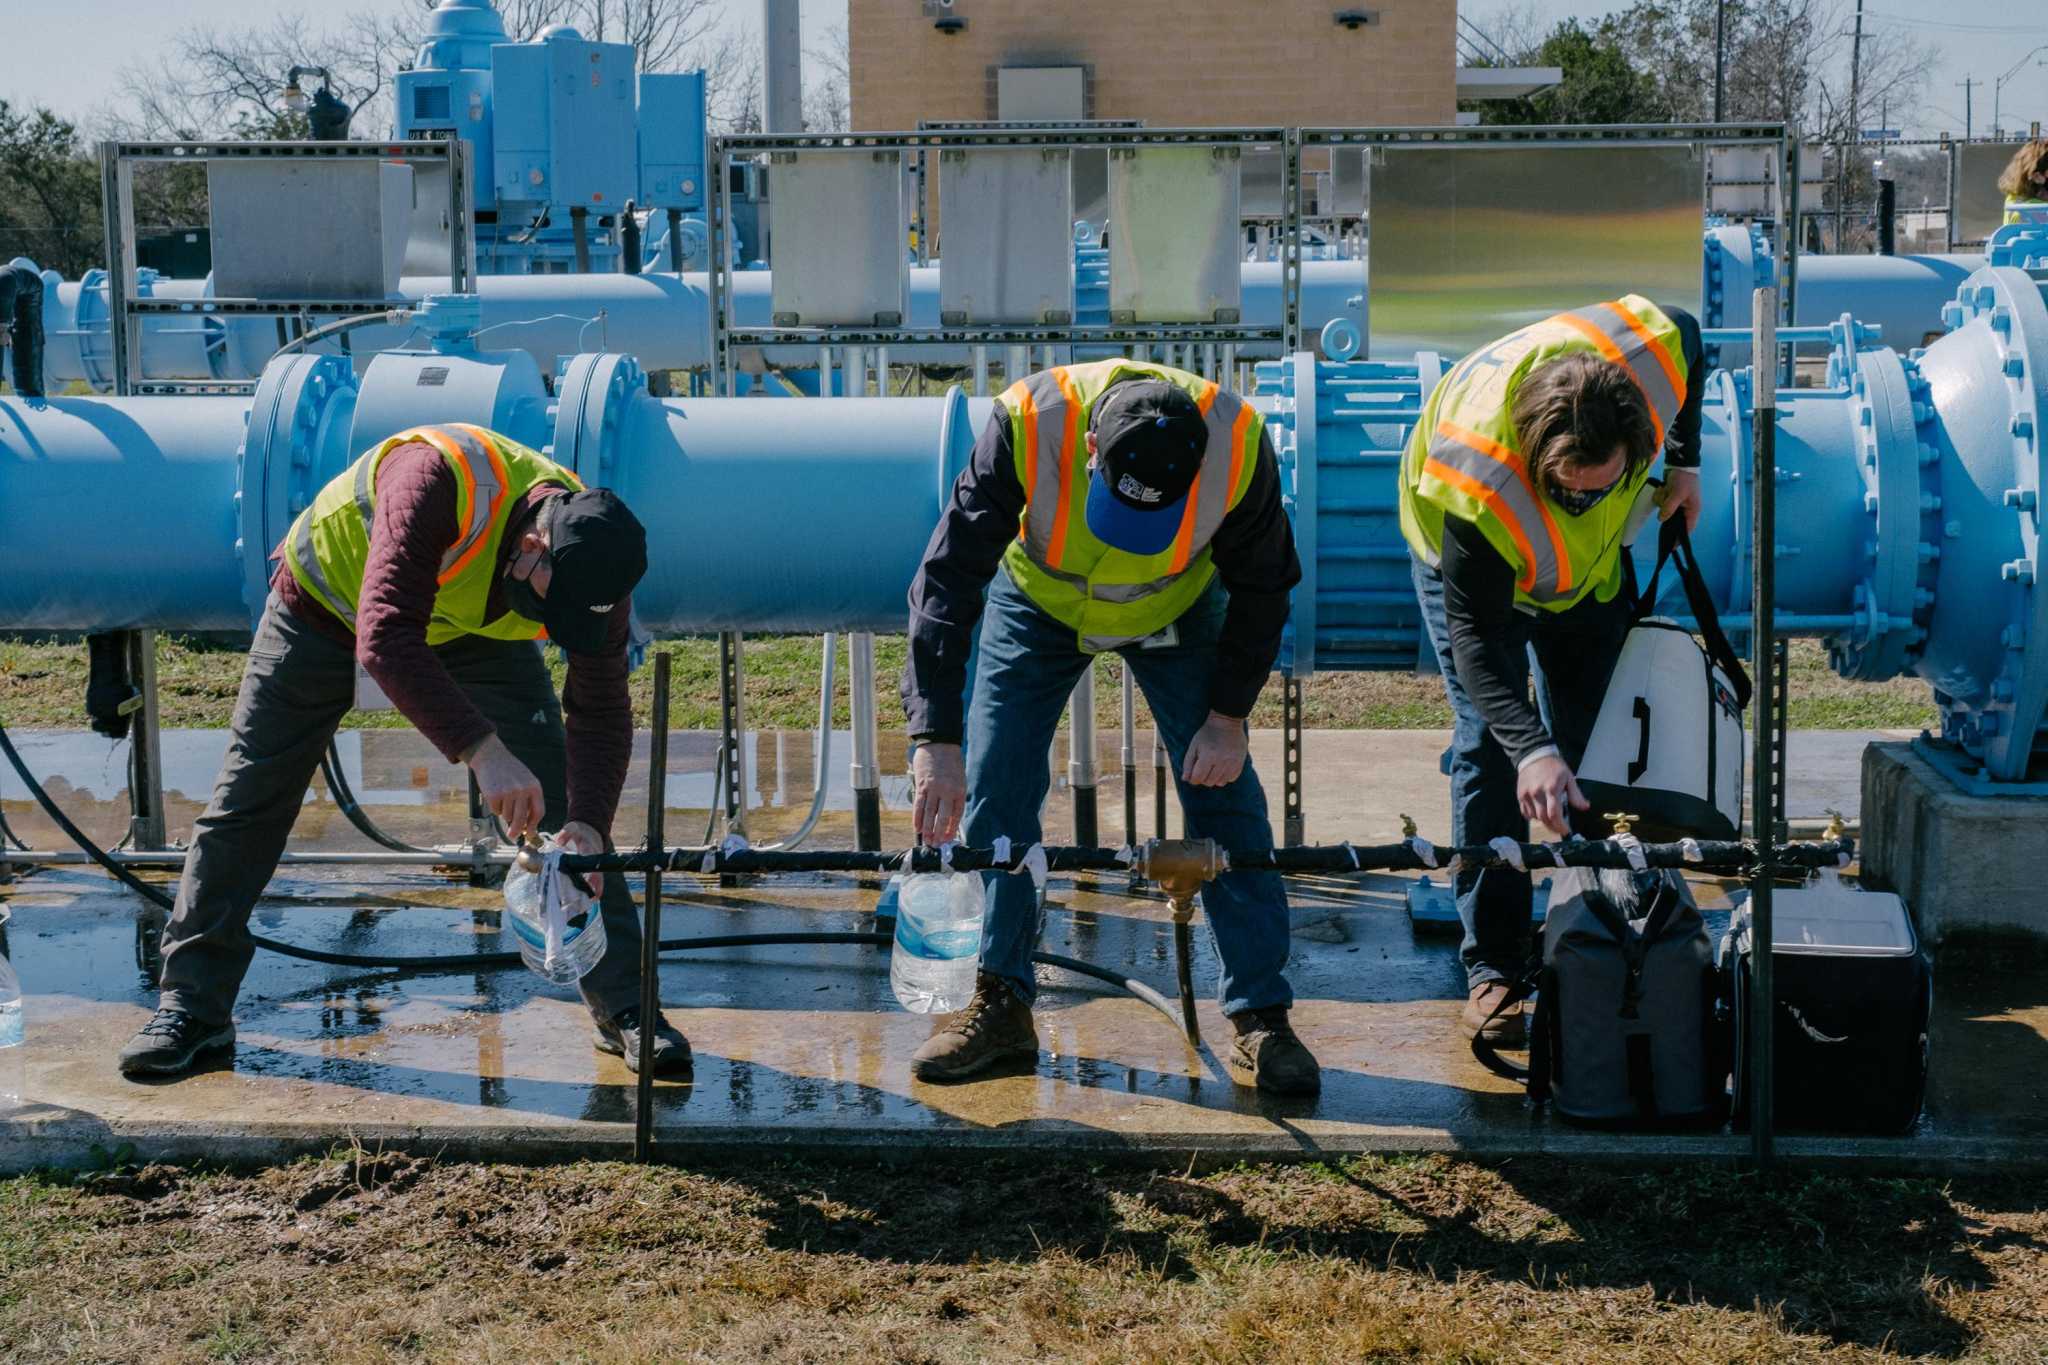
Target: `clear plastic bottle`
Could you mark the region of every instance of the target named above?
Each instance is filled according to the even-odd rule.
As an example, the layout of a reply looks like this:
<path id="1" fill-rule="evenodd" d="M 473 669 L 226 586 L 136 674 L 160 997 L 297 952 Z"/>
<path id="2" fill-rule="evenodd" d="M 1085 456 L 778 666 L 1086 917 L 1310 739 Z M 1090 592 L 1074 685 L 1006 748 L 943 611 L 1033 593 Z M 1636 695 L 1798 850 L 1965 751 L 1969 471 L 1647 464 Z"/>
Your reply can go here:
<path id="1" fill-rule="evenodd" d="M 895 995 L 906 1009 L 916 1013 L 946 1013 L 962 1009 L 973 996 L 983 923 L 983 880 L 979 874 L 916 874 L 905 879 L 898 900 L 890 976 Z"/>
<path id="2" fill-rule="evenodd" d="M 504 886 L 506 913 L 501 924 L 514 938 L 523 961 L 532 971 L 556 985 L 574 984 L 603 958 L 607 944 L 601 909 L 578 878 L 556 870 L 555 861 L 561 850 L 552 837 L 543 848 L 543 870 L 535 872 L 515 862 L 507 874 Z"/>
<path id="3" fill-rule="evenodd" d="M 4 939 L 0 939 L 0 1114 L 23 1104 L 25 1080 L 24 1044 L 25 1038 L 22 993 L 18 976 L 4 951 Z M 0 925 L 4 925 L 8 912 L 0 907 Z"/>

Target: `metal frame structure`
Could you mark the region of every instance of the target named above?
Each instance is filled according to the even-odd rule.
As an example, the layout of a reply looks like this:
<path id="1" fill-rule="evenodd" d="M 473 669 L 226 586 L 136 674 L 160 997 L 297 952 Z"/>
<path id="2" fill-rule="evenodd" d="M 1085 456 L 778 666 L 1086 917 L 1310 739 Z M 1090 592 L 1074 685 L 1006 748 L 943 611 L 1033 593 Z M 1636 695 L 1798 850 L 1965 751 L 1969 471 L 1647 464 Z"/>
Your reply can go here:
<path id="1" fill-rule="evenodd" d="M 317 316 L 345 316 L 390 307 L 391 299 L 137 298 L 133 187 L 134 166 L 139 162 L 205 165 L 217 161 L 401 160 L 409 164 L 438 163 L 447 165 L 450 292 L 473 293 L 467 143 L 452 139 L 372 142 L 257 141 L 107 141 L 100 144 L 103 210 L 108 262 L 108 314 L 114 393 L 118 396 L 155 395 L 250 395 L 255 391 L 255 381 L 146 381 L 132 373 L 140 353 L 140 319 L 148 314 L 261 315 L 301 319 Z"/>

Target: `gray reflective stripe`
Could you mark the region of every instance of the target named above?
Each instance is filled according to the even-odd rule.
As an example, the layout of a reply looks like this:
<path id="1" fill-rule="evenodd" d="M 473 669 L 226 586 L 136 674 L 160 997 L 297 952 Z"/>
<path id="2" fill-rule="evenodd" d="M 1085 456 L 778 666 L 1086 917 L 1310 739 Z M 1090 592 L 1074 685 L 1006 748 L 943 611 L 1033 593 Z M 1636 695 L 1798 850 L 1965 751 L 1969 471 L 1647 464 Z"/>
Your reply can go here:
<path id="1" fill-rule="evenodd" d="M 490 530 L 492 509 L 503 492 L 489 455 L 479 440 L 459 428 L 448 426 L 438 426 L 432 429 L 450 438 L 461 451 L 468 465 L 474 489 L 471 503 L 469 523 L 461 539 L 443 555 L 440 568 L 445 574 Z"/>
<path id="2" fill-rule="evenodd" d="M 1229 509 L 1232 490 L 1230 476 L 1236 456 L 1232 439 L 1237 418 L 1243 406 L 1241 398 L 1219 389 L 1206 415 L 1207 437 L 1188 561 L 1192 563 L 1214 537 Z"/>
<path id="3" fill-rule="evenodd" d="M 293 530 L 291 552 L 295 564 L 313 588 L 353 631 L 357 623 L 350 597 L 336 590 L 326 576 L 315 549 L 312 536 L 313 515 L 310 510 L 300 515 Z"/>
<path id="4" fill-rule="evenodd" d="M 1477 448 L 1439 431 L 1430 441 L 1429 458 L 1460 473 L 1493 491 L 1514 519 L 1534 557 L 1533 582 L 1526 595 L 1541 601 L 1555 601 L 1569 595 L 1558 592 L 1559 566 L 1542 512 L 1529 488 L 1516 471 Z"/>
<path id="5" fill-rule="evenodd" d="M 1667 430 L 1677 415 L 1682 397 L 1674 388 L 1657 355 L 1655 343 L 1646 340 L 1629 324 L 1627 311 L 1618 304 L 1604 304 L 1564 315 L 1593 327 L 1615 344 L 1655 412 L 1660 430 Z"/>
<path id="6" fill-rule="evenodd" d="M 1068 403 L 1056 377 L 1049 371 L 1039 371 L 1022 380 L 1035 408 L 1036 449 L 1031 453 L 1035 470 L 1025 515 L 1025 548 L 1033 562 L 1044 568 L 1048 565 L 1054 528 L 1064 486 L 1066 454 L 1064 446 Z"/>

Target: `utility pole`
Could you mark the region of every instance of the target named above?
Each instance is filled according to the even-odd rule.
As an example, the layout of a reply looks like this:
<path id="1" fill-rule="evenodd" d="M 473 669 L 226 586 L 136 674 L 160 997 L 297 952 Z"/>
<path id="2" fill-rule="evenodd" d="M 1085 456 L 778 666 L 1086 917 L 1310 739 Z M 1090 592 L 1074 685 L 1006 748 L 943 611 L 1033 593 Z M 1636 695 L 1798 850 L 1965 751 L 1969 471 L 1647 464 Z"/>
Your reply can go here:
<path id="1" fill-rule="evenodd" d="M 1713 119 L 1715 123 L 1723 122 L 1725 99 L 1725 36 L 1726 0 L 1717 0 L 1715 34 L 1715 89 L 1713 111 Z"/>
<path id="2" fill-rule="evenodd" d="M 1973 86 L 1978 83 L 1973 77 L 1957 84 L 1965 89 L 1965 142 L 1970 141 L 1973 130 L 1973 117 L 1972 100 Z"/>
<path id="3" fill-rule="evenodd" d="M 1863 27 L 1863 0 L 1856 0 L 1855 20 L 1852 42 L 1852 63 L 1848 139 L 1848 146 L 1844 148 L 1843 162 L 1842 193 L 1846 192 L 1852 182 L 1847 173 L 1849 155 L 1853 148 L 1857 172 L 1861 170 L 1860 81 L 1860 55 Z M 1843 249 L 1841 240 L 1842 226 L 1838 199 L 1837 252 Z"/>

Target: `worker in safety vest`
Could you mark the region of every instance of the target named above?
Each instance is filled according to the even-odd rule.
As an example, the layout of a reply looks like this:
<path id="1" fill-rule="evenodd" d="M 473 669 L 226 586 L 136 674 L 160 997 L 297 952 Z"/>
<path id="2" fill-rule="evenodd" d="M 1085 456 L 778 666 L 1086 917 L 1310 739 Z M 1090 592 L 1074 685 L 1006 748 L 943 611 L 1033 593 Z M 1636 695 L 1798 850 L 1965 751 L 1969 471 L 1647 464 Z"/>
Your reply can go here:
<path id="1" fill-rule="evenodd" d="M 1405 452 L 1398 509 L 1421 611 L 1456 721 L 1450 757 L 1454 842 L 1462 847 L 1527 836 L 1533 819 L 1565 832 L 1572 811 L 1588 808 L 1572 771 L 1580 760 L 1632 619 L 1632 593 L 1624 592 L 1624 537 L 1639 498 L 1661 498 L 1663 516 L 1697 521 L 1700 414 L 1706 373 L 1697 324 L 1689 314 L 1632 295 L 1550 317 L 1467 355 L 1437 383 Z M 1465 1023 L 1494 1042 L 1517 1043 L 1525 1032 L 1519 1006 L 1495 1013 L 1528 955 L 1532 888 L 1528 873 L 1508 868 L 1461 868 L 1454 878 L 1468 981 Z M 1661 491 L 1650 480 L 1661 449 L 1665 476 Z M 1532 652 L 1538 705 L 1528 695 Z"/>
<path id="2" fill-rule="evenodd" d="M 382 442 L 325 486 L 278 546 L 270 596 L 250 648 L 226 757 L 210 804 L 196 822 L 173 913 L 162 934 L 161 1006 L 119 1056 L 124 1074 L 169 1074 L 234 1047 L 233 1005 L 254 950 L 246 923 L 279 860 L 312 777 L 355 696 L 358 664 L 443 755 L 467 766 L 488 805 L 515 842 L 547 828 L 575 852 L 602 852 L 631 756 L 632 726 L 626 653 L 631 591 L 646 569 L 645 531 L 620 499 L 513 441 L 479 427 L 449 424 L 411 429 Z M 579 984 L 597 1025 L 596 1046 L 637 1065 L 641 1025 L 657 1029 L 656 1064 L 668 1071 L 689 1065 L 688 1043 L 663 1021 L 638 1018 L 640 927 L 622 878 L 588 879 L 600 895 L 607 951 Z M 559 702 L 538 643 L 545 636 L 568 655 L 568 677 Z"/>
<path id="3" fill-rule="evenodd" d="M 2048 225 L 2048 139 L 2034 139 L 2018 149 L 2009 161 L 1998 182 L 1999 187 L 2006 197 L 2004 220 L 2005 225 L 2034 224 Z"/>
<path id="4" fill-rule="evenodd" d="M 1049 788 L 1047 754 L 1068 696 L 1099 653 L 1120 653 L 1145 696 L 1175 767 L 1187 833 L 1242 851 L 1273 846 L 1265 794 L 1247 759 L 1247 717 L 1274 664 L 1299 567 L 1262 418 L 1247 402 L 1190 372 L 1122 359 L 1053 368 L 1024 378 L 1004 392 L 955 487 L 910 593 L 911 647 L 902 689 L 914 750 L 916 836 L 932 846 L 962 836 L 978 848 L 1005 837 L 1022 849 L 1040 840 L 1040 810 Z M 1288 1025 L 1288 908 L 1278 874 L 1232 871 L 1203 887 L 1203 901 L 1221 962 L 1220 999 L 1236 1030 L 1232 1060 L 1266 1091 L 1306 1095 L 1319 1089 L 1319 1066 Z M 1039 906 L 1030 876 L 987 873 L 987 910 L 975 996 L 916 1052 L 912 1074 L 928 1081 L 957 1080 L 1038 1050 L 1031 1010 Z M 981 626 L 970 701 L 964 697 L 977 621 Z"/>

